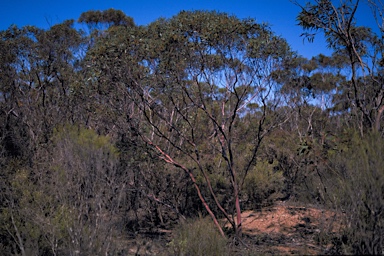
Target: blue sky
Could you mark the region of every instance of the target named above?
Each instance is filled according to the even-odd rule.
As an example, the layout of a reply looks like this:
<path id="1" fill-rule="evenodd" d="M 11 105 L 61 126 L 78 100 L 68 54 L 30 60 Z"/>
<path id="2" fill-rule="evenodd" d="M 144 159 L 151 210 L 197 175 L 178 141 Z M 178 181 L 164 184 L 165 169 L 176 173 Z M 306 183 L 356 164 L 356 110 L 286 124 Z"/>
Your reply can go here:
<path id="1" fill-rule="evenodd" d="M 298 6 L 294 5 L 290 0 L 192 0 L 65 0 L 0 0 L 0 30 L 5 30 L 12 24 L 19 26 L 32 25 L 46 29 L 51 25 L 63 22 L 64 20 L 73 19 L 77 20 L 81 13 L 91 10 L 103 10 L 111 8 L 121 10 L 127 15 L 132 17 L 137 25 L 146 25 L 161 17 L 169 18 L 176 14 L 182 10 L 214 10 L 231 14 L 241 18 L 254 18 L 258 22 L 266 22 L 270 24 L 273 31 L 287 40 L 293 49 L 305 57 L 310 58 L 321 53 L 328 55 L 332 52 L 326 48 L 326 43 L 322 37 L 317 37 L 313 43 L 305 42 L 300 36 L 302 29 L 296 25 L 296 17 L 300 10 Z M 373 16 L 365 0 L 361 0 L 361 4 L 358 16 L 363 25 L 368 26 L 375 26 Z M 299 2 L 304 4 L 305 0 L 299 0 Z M 336 5 L 340 0 L 335 0 Z"/>

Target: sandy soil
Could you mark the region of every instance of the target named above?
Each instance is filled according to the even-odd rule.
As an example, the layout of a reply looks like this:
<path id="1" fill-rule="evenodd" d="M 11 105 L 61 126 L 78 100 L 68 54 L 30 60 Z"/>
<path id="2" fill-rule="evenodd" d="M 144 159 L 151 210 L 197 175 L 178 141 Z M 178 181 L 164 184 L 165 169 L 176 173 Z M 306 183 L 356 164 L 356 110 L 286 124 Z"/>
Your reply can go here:
<path id="1" fill-rule="evenodd" d="M 242 225 L 244 235 L 249 237 L 248 241 L 252 242 L 253 239 L 256 247 L 258 247 L 258 251 L 274 254 L 284 254 L 313 255 L 324 254 L 331 246 L 330 241 L 325 240 L 340 230 L 340 224 L 338 216 L 335 212 L 329 211 L 323 209 L 311 208 L 288 205 L 282 203 L 277 205 L 257 211 L 246 211 L 242 213 Z"/>
<path id="2" fill-rule="evenodd" d="M 331 238 L 340 231 L 340 216 L 334 212 L 314 207 L 301 207 L 296 205 L 280 203 L 273 206 L 264 208 L 255 212 L 250 210 L 242 212 L 243 242 L 245 246 L 233 247 L 233 255 L 319 255 L 330 254 L 329 250 L 332 246 Z M 127 250 L 127 255 L 170 255 L 166 245 L 172 238 L 172 230 L 159 230 L 152 235 L 143 234 L 132 240 L 121 242 Z"/>

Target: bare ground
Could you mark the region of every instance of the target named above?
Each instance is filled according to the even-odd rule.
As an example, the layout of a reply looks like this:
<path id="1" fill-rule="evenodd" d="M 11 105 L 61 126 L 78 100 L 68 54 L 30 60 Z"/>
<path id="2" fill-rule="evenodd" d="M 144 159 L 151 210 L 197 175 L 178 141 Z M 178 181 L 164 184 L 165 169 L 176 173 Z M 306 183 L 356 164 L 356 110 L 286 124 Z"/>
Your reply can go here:
<path id="1" fill-rule="evenodd" d="M 332 211 L 311 207 L 304 207 L 288 205 L 282 203 L 271 207 L 262 209 L 261 211 L 246 211 L 242 213 L 242 221 L 243 232 L 247 239 L 247 243 L 251 245 L 251 250 L 262 254 L 299 255 L 314 255 L 325 254 L 332 246 L 330 238 L 339 232 L 341 227 L 339 215 Z"/>
<path id="2" fill-rule="evenodd" d="M 339 215 L 331 211 L 314 207 L 302 207 L 290 204 L 279 203 L 279 204 L 256 211 L 247 210 L 242 213 L 242 224 L 244 237 L 242 246 L 232 247 L 234 255 L 321 255 L 329 253 L 332 246 L 331 238 L 341 230 Z M 172 231 L 168 230 L 157 230 L 156 232 L 139 234 L 133 239 L 122 241 L 126 250 L 124 255 L 170 255 L 166 245 L 172 240 Z"/>

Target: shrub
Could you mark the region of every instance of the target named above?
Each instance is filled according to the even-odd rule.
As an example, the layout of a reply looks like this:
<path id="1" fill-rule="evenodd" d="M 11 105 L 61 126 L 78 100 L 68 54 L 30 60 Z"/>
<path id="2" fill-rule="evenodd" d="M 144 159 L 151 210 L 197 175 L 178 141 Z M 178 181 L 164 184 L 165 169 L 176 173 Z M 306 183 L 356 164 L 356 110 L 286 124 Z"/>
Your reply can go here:
<path id="1" fill-rule="evenodd" d="M 226 244 L 226 239 L 221 236 L 217 229 L 213 224 L 211 220 L 207 218 L 200 218 L 193 221 L 186 221 L 185 223 L 181 223 L 175 230 L 173 240 L 169 244 L 172 254 L 179 255 L 229 255 Z"/>
<path id="2" fill-rule="evenodd" d="M 282 172 L 278 170 L 274 170 L 274 165 L 266 162 L 261 162 L 256 165 L 256 167 L 249 172 L 245 180 L 244 185 L 244 191 L 248 198 L 248 204 L 252 207 L 260 208 L 264 203 L 269 204 L 275 199 L 281 196 L 281 192 L 283 188 L 284 184 L 284 178 Z"/>
<path id="3" fill-rule="evenodd" d="M 362 138 L 354 136 L 346 149 L 342 152 L 334 157 L 332 163 L 334 174 L 333 179 L 328 179 L 328 182 L 334 184 L 327 184 L 331 189 L 330 193 L 334 206 L 345 213 L 345 223 L 343 232 L 335 244 L 339 247 L 339 252 L 344 253 L 369 254 L 379 254 L 383 253 L 384 247 L 384 140 L 377 134 L 372 134 Z"/>

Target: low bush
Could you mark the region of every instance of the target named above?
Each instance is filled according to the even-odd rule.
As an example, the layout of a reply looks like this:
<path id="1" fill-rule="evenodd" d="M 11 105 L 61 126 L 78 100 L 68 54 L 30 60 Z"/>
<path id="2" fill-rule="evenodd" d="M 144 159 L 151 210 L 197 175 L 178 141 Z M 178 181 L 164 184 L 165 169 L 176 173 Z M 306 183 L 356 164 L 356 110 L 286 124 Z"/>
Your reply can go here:
<path id="1" fill-rule="evenodd" d="M 384 251 L 384 140 L 377 134 L 372 134 L 362 138 L 355 136 L 351 139 L 350 144 L 344 151 L 336 155 L 332 160 L 333 179 L 328 179 L 328 186 L 333 205 L 345 215 L 344 230 L 335 244 L 339 252 L 343 254 L 347 253 L 362 254 L 382 254 Z"/>
<path id="2" fill-rule="evenodd" d="M 176 228 L 173 235 L 173 240 L 169 244 L 170 249 L 172 254 L 177 255 L 219 255 L 217 256 L 225 255 L 229 255 L 228 247 L 226 246 L 227 242 L 226 239 L 221 236 L 217 229 L 209 218 L 200 218 L 195 220 L 182 223 Z"/>
<path id="3" fill-rule="evenodd" d="M 244 192 L 247 197 L 247 203 L 250 207 L 254 209 L 261 208 L 263 205 L 272 203 L 276 198 L 282 197 L 282 191 L 284 187 L 284 178 L 282 172 L 279 170 L 274 170 L 274 165 L 266 162 L 261 162 L 256 165 L 256 167 L 249 172 L 245 180 L 244 185 Z"/>

